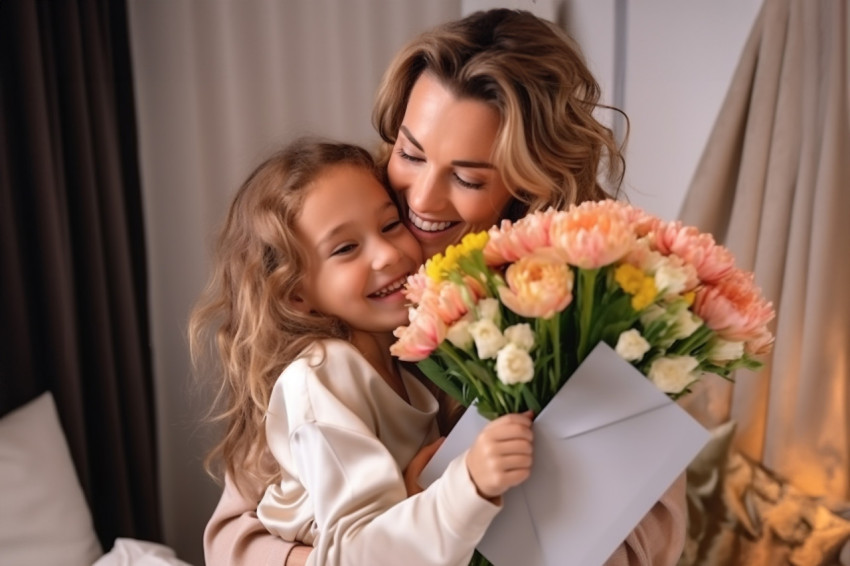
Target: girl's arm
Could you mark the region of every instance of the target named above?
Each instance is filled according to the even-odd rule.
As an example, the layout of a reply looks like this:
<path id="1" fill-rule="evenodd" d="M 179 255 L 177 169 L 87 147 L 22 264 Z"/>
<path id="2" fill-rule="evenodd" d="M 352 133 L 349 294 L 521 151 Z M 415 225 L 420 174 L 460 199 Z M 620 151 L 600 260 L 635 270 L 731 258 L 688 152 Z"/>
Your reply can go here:
<path id="1" fill-rule="evenodd" d="M 292 566 L 305 566 L 307 556 L 312 548 L 286 541 L 268 532 L 256 516 L 256 508 L 265 486 L 250 486 L 252 489 L 244 495 L 238 491 L 230 476 L 226 475 L 224 489 L 219 502 L 206 526 L 204 533 L 204 546 L 205 564 L 209 566 L 229 566 L 235 564 L 246 564 Z"/>

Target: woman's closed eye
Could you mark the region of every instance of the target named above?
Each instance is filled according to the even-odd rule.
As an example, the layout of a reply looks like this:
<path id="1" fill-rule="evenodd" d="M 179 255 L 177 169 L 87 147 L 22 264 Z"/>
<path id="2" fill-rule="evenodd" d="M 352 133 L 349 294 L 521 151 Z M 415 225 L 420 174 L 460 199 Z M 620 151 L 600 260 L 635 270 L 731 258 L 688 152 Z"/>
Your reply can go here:
<path id="1" fill-rule="evenodd" d="M 415 156 L 406 152 L 404 149 L 398 149 L 397 154 L 403 159 L 412 162 L 416 163 L 420 163 L 425 161 L 423 158 Z"/>
<path id="2" fill-rule="evenodd" d="M 484 182 L 476 182 L 468 181 L 464 179 L 456 173 L 453 173 L 453 175 L 459 185 L 465 188 L 476 190 L 483 188 L 485 184 Z"/>

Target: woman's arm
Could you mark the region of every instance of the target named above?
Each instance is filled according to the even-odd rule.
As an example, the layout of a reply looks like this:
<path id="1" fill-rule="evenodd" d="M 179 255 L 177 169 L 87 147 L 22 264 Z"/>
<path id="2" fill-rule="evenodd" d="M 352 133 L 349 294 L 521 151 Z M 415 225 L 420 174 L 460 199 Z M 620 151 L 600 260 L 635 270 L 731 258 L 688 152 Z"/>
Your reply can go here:
<path id="1" fill-rule="evenodd" d="M 252 486 L 249 494 L 247 486 L 245 495 L 239 492 L 230 477 L 226 475 L 224 489 L 219 502 L 204 531 L 204 545 L 205 565 L 210 566 L 231 566 L 235 564 L 279 566 L 305 566 L 307 557 L 313 548 L 284 540 L 268 532 L 256 516 L 256 507 L 264 491 L 264 486 Z"/>
<path id="2" fill-rule="evenodd" d="M 629 535 L 606 562 L 604 566 L 675 566 L 681 557 L 685 545 L 687 523 L 686 476 L 684 471 Z"/>

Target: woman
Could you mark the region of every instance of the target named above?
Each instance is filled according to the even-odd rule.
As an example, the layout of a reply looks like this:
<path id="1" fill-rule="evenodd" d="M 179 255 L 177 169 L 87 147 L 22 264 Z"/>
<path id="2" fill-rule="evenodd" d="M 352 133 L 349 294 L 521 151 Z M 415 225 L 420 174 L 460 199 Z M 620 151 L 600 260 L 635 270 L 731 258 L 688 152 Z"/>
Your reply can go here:
<path id="1" fill-rule="evenodd" d="M 417 37 L 398 53 L 382 80 L 372 120 L 382 139 L 381 157 L 391 184 L 401 197 L 408 226 L 420 242 L 427 257 L 458 241 L 463 234 L 488 227 L 505 218 L 517 219 L 529 211 L 549 207 L 564 208 L 571 203 L 616 196 L 623 171 L 623 158 L 611 131 L 592 116 L 599 107 L 599 88 L 573 41 L 557 27 L 526 12 L 499 9 L 474 14 L 436 28 Z M 225 490 L 205 532 L 206 564 L 272 564 L 303 565 L 311 549 L 283 541 L 268 534 L 256 518 L 255 508 L 266 486 L 252 484 L 250 470 L 231 470 L 225 479 Z M 653 508 L 606 563 L 612 565 L 676 564 L 683 547 L 686 521 L 684 480 L 682 476 Z M 425 451 L 405 472 L 411 487 L 430 454 Z M 598 180 L 602 175 L 611 187 L 607 193 Z"/>

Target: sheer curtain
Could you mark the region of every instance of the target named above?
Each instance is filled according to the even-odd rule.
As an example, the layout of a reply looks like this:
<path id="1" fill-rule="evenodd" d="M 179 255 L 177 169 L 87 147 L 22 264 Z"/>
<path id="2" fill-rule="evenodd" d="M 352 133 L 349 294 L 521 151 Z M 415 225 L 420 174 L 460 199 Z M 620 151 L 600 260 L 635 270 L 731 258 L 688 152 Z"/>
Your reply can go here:
<path id="1" fill-rule="evenodd" d="M 417 0 L 249 0 L 188 0 L 179 2 L 128 0 L 138 115 L 141 171 L 149 262 L 151 320 L 158 415 L 160 469 L 165 537 L 183 559 L 201 565 L 201 533 L 221 490 L 202 471 L 201 462 L 210 440 L 210 431 L 200 424 L 206 400 L 193 392 L 185 332 L 188 313 L 206 279 L 211 238 L 234 191 L 252 168 L 273 147 L 303 133 L 317 133 L 370 146 L 378 139 L 369 122 L 374 92 L 391 57 L 404 42 L 423 29 L 461 15 L 461 1 L 422 2 Z"/>
<path id="2" fill-rule="evenodd" d="M 850 237 L 850 122 L 848 116 L 848 4 L 840 1 L 766 0 L 742 55 L 726 99 L 681 211 L 682 221 L 712 232 L 734 252 L 742 267 L 755 270 L 756 280 L 777 308 L 775 348 L 764 370 L 756 374 L 739 372 L 734 387 L 720 380 L 706 380 L 700 394 L 692 397 L 688 408 L 708 425 L 732 419 L 738 422 L 737 448 L 812 494 L 844 499 L 850 497 L 850 299 L 850 263 L 846 260 Z"/>

